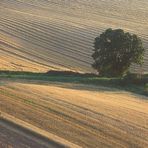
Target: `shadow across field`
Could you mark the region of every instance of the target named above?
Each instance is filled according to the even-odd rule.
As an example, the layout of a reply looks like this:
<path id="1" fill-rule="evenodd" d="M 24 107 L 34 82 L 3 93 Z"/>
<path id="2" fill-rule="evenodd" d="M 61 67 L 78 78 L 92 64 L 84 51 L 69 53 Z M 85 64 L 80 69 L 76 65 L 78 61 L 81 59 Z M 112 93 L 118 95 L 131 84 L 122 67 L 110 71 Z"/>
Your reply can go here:
<path id="1" fill-rule="evenodd" d="M 2 118 L 1 120 L 0 118 L 0 128 L 2 133 L 0 135 L 0 139 L 2 143 L 0 146 L 3 145 L 11 146 L 18 147 L 18 146 L 23 147 L 28 147 L 45 148 L 49 147 L 53 148 L 62 147 L 60 148 L 65 148 L 67 147 L 63 145 L 49 139 L 35 132 L 28 129 L 26 129 L 12 122 Z M 8 141 L 6 142 L 5 140 L 7 139 L 3 139 L 3 136 L 7 137 L 9 139 L 9 143 Z"/>
<path id="2" fill-rule="evenodd" d="M 81 73 L 69 71 L 49 71 L 45 73 L 24 72 L 19 71 L 0 71 L 0 80 L 6 79 L 9 80 L 27 80 L 36 82 L 40 82 L 41 85 L 44 82 L 51 82 L 49 83 L 56 82 L 66 83 L 83 84 L 99 86 L 103 86 L 102 89 L 100 87 L 99 90 L 100 91 L 119 91 L 117 89 L 124 90 L 132 92 L 138 94 L 140 94 L 148 96 L 148 94 L 145 88 L 145 86 L 144 84 L 136 85 L 138 84 L 126 83 L 125 82 L 124 78 L 113 78 L 101 77 L 95 74 L 89 73 Z M 74 89 L 83 89 L 87 90 L 87 88 L 76 86 L 78 85 L 74 86 L 65 85 L 64 87 L 66 87 Z M 98 89 L 92 89 L 89 87 L 88 86 L 88 90 L 98 90 Z M 112 89 L 114 88 L 118 88 L 116 89 Z"/>

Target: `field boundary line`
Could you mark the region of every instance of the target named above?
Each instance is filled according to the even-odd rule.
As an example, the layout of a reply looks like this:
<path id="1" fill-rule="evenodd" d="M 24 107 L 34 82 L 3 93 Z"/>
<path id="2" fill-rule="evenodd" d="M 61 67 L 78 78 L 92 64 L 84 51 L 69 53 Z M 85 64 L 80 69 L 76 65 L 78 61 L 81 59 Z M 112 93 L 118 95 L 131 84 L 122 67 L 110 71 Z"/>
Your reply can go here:
<path id="1" fill-rule="evenodd" d="M 49 144 L 51 141 L 54 145 L 54 143 L 62 147 L 71 148 L 81 148 L 81 147 L 66 140 L 58 136 L 51 133 L 45 131 L 37 127 L 26 122 L 14 117 L 15 116 L 12 116 L 4 112 L 0 111 L 0 121 L 2 121 L 7 123 L 7 125 L 6 126 L 10 124 L 11 127 L 11 125 L 19 128 L 18 130 L 26 131 L 31 134 L 35 136 L 42 138 L 40 139 L 45 139 L 46 141 L 49 140 Z M 45 141 L 43 140 L 42 140 L 40 141 Z M 0 123 L 1 125 L 1 122 Z"/>

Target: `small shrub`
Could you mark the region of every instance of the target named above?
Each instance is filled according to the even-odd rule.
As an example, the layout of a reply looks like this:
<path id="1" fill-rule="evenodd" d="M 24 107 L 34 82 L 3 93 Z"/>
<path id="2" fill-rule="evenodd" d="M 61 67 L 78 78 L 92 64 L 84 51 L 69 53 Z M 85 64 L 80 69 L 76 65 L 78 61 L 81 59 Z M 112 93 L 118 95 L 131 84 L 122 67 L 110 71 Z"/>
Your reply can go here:
<path id="1" fill-rule="evenodd" d="M 129 73 L 122 79 L 121 83 L 122 81 L 122 84 L 129 84 L 142 85 L 146 85 L 148 82 L 148 77 L 143 76 L 145 75 L 139 76 L 139 74 Z"/>

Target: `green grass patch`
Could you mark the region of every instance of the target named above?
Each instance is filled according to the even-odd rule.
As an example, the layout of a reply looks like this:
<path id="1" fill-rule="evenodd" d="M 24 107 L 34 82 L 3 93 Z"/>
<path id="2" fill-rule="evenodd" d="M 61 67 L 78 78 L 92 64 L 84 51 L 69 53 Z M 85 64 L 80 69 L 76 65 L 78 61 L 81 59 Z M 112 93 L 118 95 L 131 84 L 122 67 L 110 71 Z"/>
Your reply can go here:
<path id="1" fill-rule="evenodd" d="M 55 72 L 47 73 L 40 73 L 24 72 L 20 72 L 4 71 L 0 71 L 0 78 L 3 79 L 3 78 L 8 79 L 15 80 L 19 79 L 24 80 L 38 80 L 52 82 L 74 83 L 77 83 L 91 85 L 105 86 L 106 87 L 117 88 L 119 89 L 128 91 L 148 96 L 148 75 L 144 75 L 143 78 L 144 79 L 138 79 L 132 75 L 129 76 L 124 78 L 114 78 L 100 77 L 92 74 L 85 74 L 73 73 L 59 72 L 53 73 Z"/>

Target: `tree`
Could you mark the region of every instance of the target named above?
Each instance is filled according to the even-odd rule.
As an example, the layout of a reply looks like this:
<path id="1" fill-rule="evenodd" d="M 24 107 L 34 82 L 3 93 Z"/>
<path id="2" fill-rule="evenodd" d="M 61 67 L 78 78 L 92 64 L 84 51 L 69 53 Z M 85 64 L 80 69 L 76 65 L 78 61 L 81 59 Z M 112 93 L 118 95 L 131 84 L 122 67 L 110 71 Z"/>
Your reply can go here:
<path id="1" fill-rule="evenodd" d="M 128 33 L 129 32 L 125 32 L 121 29 L 117 29 L 113 30 L 110 28 L 95 38 L 94 47 L 94 53 L 92 54 L 93 60 L 94 58 L 94 63 L 92 64 L 93 68 L 97 70 L 101 76 L 122 76 L 127 73 L 129 69 L 131 64 L 134 63 L 141 65 L 143 64 L 143 60 L 144 54 L 145 49 L 144 48 L 141 40 L 137 35 Z"/>

